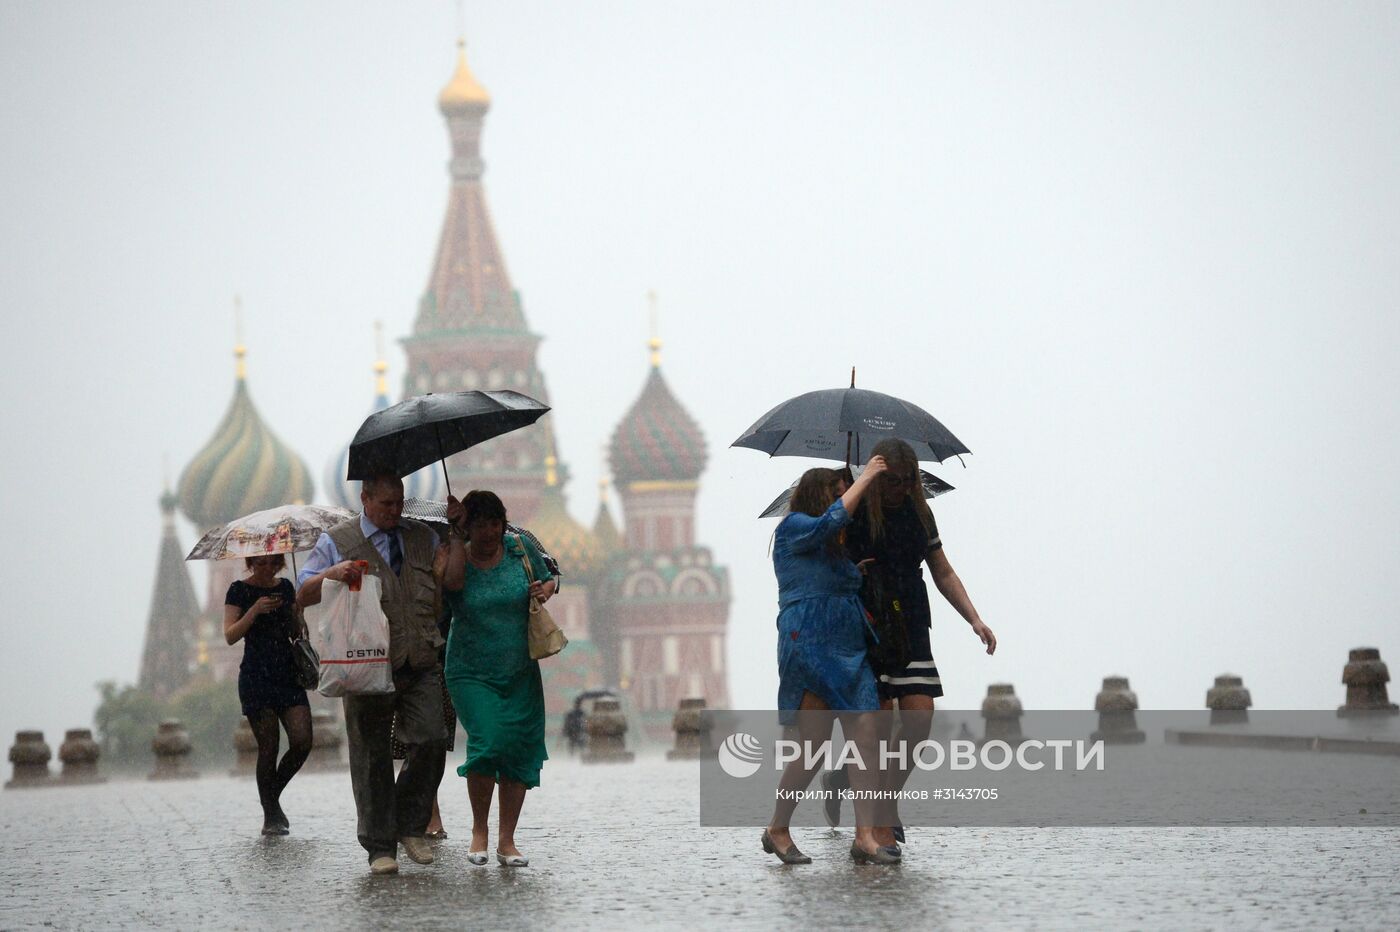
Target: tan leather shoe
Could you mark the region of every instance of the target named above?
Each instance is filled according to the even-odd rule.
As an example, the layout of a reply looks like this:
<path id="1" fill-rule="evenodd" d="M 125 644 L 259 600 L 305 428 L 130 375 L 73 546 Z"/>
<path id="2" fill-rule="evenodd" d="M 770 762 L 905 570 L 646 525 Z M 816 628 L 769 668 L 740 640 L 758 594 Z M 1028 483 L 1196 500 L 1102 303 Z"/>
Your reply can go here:
<path id="1" fill-rule="evenodd" d="M 388 855 L 382 855 L 373 859 L 370 865 L 371 873 L 378 875 L 396 874 L 399 869 L 398 863 L 395 857 Z"/>
<path id="2" fill-rule="evenodd" d="M 424 838 L 418 837 L 406 836 L 401 838 L 400 842 L 409 858 L 415 862 L 422 865 L 432 864 L 434 860 L 434 854 L 430 845 Z"/>

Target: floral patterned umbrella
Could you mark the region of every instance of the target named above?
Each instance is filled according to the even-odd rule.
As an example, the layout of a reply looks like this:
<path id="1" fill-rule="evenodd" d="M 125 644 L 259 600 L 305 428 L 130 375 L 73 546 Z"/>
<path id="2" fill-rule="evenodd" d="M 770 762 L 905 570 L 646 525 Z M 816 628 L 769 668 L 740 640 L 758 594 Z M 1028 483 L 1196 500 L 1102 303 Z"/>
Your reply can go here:
<path id="1" fill-rule="evenodd" d="M 250 514 L 208 531 L 196 544 L 185 560 L 229 559 L 280 553 L 288 554 L 312 549 L 321 533 L 334 525 L 354 516 L 353 512 L 340 507 L 313 505 L 285 505 Z"/>

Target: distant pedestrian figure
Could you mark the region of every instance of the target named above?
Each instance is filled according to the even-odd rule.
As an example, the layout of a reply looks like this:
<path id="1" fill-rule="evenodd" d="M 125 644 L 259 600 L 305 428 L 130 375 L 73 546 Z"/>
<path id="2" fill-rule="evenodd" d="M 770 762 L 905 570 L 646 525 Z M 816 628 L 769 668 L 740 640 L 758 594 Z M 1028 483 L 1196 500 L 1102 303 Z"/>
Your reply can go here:
<path id="1" fill-rule="evenodd" d="M 245 579 L 233 581 L 227 592 L 224 614 L 224 632 L 228 645 L 244 640 L 244 651 L 238 682 L 240 702 L 258 745 L 256 780 L 264 818 L 262 835 L 286 835 L 290 823 L 280 805 L 281 793 L 305 761 L 312 747 L 312 723 L 306 691 L 297 685 L 291 640 L 303 630 L 292 583 L 275 575 L 286 566 L 283 554 L 247 557 L 244 564 L 252 573 Z M 280 742 L 279 725 L 287 731 L 288 749 L 279 762 L 277 756 Z"/>
<path id="2" fill-rule="evenodd" d="M 539 786 L 541 766 L 546 759 L 544 698 L 539 664 L 529 656 L 527 633 L 529 598 L 547 601 L 556 589 L 555 579 L 529 538 L 517 535 L 506 538 L 506 507 L 493 492 L 476 490 L 464 497 L 461 514 L 448 516 L 466 531 L 452 530 L 443 589 L 453 615 L 445 668 L 449 692 L 467 735 L 466 759 L 457 772 L 466 779 L 474 819 L 468 861 L 479 865 L 487 862 L 488 824 L 492 796 L 499 786 L 499 814 L 496 858 L 502 866 L 525 867 L 529 862 L 516 845 L 514 834 L 527 789 Z M 529 560 L 534 583 L 527 577 L 524 561 Z"/>

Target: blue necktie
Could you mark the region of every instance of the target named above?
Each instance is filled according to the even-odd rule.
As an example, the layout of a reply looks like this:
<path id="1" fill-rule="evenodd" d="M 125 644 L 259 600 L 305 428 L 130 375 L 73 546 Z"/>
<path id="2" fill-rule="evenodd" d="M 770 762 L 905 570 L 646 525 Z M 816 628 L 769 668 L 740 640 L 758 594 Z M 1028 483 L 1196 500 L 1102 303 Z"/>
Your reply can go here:
<path id="1" fill-rule="evenodd" d="M 391 569 L 395 575 L 399 575 L 401 570 L 403 559 L 402 549 L 398 540 L 397 535 L 393 530 L 382 532 L 387 535 L 387 541 L 389 557 L 389 564 Z"/>

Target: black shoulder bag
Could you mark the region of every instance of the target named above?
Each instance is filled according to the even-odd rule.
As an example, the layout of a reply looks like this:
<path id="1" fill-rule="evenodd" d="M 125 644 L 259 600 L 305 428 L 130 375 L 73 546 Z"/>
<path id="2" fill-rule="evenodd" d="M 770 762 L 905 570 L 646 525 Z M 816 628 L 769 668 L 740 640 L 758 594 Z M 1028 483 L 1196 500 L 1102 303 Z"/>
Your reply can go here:
<path id="1" fill-rule="evenodd" d="M 909 661 L 910 650 L 907 631 L 898 589 L 892 580 L 874 564 L 867 568 L 860 593 L 867 616 L 866 638 L 868 658 L 877 676 L 881 674 L 889 675 L 903 671 Z"/>

